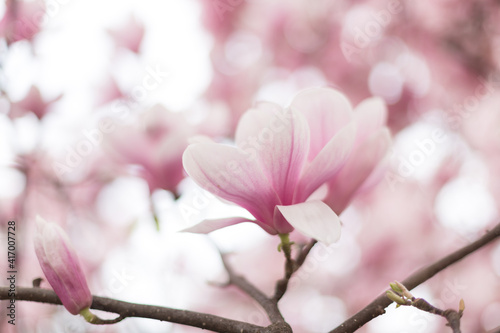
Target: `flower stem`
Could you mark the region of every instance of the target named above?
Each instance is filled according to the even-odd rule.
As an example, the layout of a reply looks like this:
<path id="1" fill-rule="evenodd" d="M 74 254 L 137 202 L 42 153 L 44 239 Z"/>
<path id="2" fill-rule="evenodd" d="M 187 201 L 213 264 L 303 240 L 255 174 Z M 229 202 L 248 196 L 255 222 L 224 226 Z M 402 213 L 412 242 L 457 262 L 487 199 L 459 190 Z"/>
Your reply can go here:
<path id="1" fill-rule="evenodd" d="M 286 261 L 286 265 L 285 269 L 286 277 L 288 280 L 290 278 L 294 271 L 294 263 L 292 258 L 291 253 L 292 252 L 291 247 L 293 244 L 293 242 L 290 242 L 289 235 L 290 234 L 280 234 L 281 243 L 280 246 L 283 251 L 285 255 Z"/>
<path id="2" fill-rule="evenodd" d="M 113 324 L 118 322 L 124 319 L 125 318 L 120 315 L 120 316 L 114 319 L 105 320 L 100 318 L 91 312 L 89 308 L 86 308 L 82 310 L 81 309 L 80 313 L 86 321 L 92 324 L 98 325 Z"/>
<path id="3" fill-rule="evenodd" d="M 279 301 L 286 291 L 288 286 L 288 283 L 291 277 L 294 272 L 296 267 L 295 262 L 292 258 L 291 251 L 291 245 L 293 245 L 293 242 L 290 243 L 289 234 L 279 234 L 281 241 L 278 247 L 279 251 L 283 250 L 286 259 L 285 268 L 285 276 L 277 282 L 275 293 L 273 300 Z"/>

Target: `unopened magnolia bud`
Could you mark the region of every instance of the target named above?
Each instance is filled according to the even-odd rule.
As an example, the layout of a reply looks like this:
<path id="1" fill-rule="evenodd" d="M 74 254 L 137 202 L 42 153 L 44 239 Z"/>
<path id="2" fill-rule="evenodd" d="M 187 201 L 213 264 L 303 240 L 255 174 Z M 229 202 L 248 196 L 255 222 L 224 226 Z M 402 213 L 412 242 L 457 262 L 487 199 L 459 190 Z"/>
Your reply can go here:
<path id="1" fill-rule="evenodd" d="M 465 308 L 465 304 L 463 299 L 460 299 L 459 306 L 459 313 L 462 314 Z"/>
<path id="2" fill-rule="evenodd" d="M 390 285 L 391 289 L 396 292 L 398 293 L 402 293 L 403 291 L 398 285 L 396 282 L 391 282 Z"/>
<path id="3" fill-rule="evenodd" d="M 80 313 L 83 309 L 89 308 L 92 303 L 92 296 L 90 292 L 78 258 L 65 232 L 56 224 L 47 222 L 37 215 L 37 228 L 34 240 L 35 251 L 42 269 L 48 282 L 52 287 L 64 306 L 71 314 L 76 315 Z"/>
<path id="4" fill-rule="evenodd" d="M 400 293 L 405 297 L 409 299 L 412 299 L 414 297 L 403 284 L 398 281 L 396 281 L 394 282 L 401 291 Z"/>
<path id="5" fill-rule="evenodd" d="M 391 290 L 387 290 L 386 293 L 387 297 L 391 300 L 395 302 L 400 305 L 406 305 L 406 301 L 400 296 L 395 293 L 395 292 Z"/>

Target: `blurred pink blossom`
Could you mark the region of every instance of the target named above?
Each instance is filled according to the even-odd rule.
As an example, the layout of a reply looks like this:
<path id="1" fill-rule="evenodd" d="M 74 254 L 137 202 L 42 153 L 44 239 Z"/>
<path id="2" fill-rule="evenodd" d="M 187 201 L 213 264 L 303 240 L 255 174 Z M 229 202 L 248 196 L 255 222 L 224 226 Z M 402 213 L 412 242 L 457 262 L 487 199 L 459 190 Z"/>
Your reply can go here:
<path id="1" fill-rule="evenodd" d="M 127 21 L 124 25 L 118 28 L 114 29 L 110 29 L 108 32 L 115 42 L 118 47 L 122 47 L 131 51 L 137 54 L 139 53 L 141 44 L 144 37 L 145 31 L 145 26 L 134 17 L 130 16 Z"/>
<path id="2" fill-rule="evenodd" d="M 26 40 L 31 41 L 40 30 L 40 24 L 45 13 L 45 7 L 44 2 L 7 0 L 6 3 L 6 11 L 0 23 L 0 36 L 6 39 L 8 44 L 10 44 L 22 40 Z"/>
<path id="3" fill-rule="evenodd" d="M 500 168 L 500 114 L 498 111 L 498 106 L 500 102 L 500 95 L 497 90 L 491 90 L 489 94 L 481 100 L 477 100 L 480 102 L 475 108 L 468 107 L 464 108 L 460 124 L 461 129 L 464 136 L 468 142 L 481 156 L 489 170 L 490 175 L 489 180 L 489 184 L 490 190 L 494 197 L 498 208 L 500 212 L 500 181 L 498 175 Z M 491 87 L 498 89 L 498 85 Z"/>
<path id="4" fill-rule="evenodd" d="M 106 147 L 111 154 L 119 163 L 138 166 L 137 175 L 145 179 L 151 192 L 157 189 L 164 189 L 177 194 L 176 188 L 178 184 L 184 177 L 181 156 L 188 143 L 188 138 L 195 134 L 194 129 L 180 113 L 174 113 L 167 110 L 162 105 L 157 105 L 146 112 L 139 118 L 137 123 L 119 128 L 109 136 Z"/>
<path id="5" fill-rule="evenodd" d="M 120 99 L 125 98 L 125 95 L 120 88 L 117 83 L 114 77 L 110 76 L 105 79 L 104 83 L 100 86 L 96 102 L 97 107 L 104 105 L 112 101 Z"/>
<path id="6" fill-rule="evenodd" d="M 62 96 L 62 94 L 50 100 L 44 99 L 41 94 L 39 89 L 34 84 L 30 89 L 26 95 L 22 100 L 15 102 L 11 103 L 11 109 L 9 115 L 11 118 L 15 118 L 24 116 L 28 112 L 32 112 L 36 115 L 38 119 L 42 119 L 49 111 L 52 104 L 58 101 Z"/>

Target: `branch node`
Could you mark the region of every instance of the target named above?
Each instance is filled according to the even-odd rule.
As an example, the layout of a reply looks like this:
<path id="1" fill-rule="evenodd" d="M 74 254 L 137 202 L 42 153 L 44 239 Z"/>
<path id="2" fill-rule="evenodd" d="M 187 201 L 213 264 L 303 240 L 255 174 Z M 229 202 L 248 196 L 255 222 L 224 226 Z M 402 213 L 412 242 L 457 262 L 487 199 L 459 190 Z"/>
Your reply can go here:
<path id="1" fill-rule="evenodd" d="M 291 333 L 293 332 L 292 329 L 288 323 L 284 322 L 280 322 L 272 324 L 270 326 L 266 327 L 266 329 L 262 332 L 265 333 Z"/>

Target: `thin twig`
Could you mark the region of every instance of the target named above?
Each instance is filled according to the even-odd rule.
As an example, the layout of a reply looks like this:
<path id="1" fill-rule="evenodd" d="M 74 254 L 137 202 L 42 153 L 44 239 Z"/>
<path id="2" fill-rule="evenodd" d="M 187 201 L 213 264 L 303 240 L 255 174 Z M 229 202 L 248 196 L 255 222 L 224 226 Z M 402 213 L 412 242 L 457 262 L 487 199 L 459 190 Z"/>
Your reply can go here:
<path id="1" fill-rule="evenodd" d="M 313 246 L 318 242 L 313 239 L 306 245 L 301 248 L 299 253 L 296 259 L 294 261 L 291 257 L 291 252 L 285 252 L 286 261 L 285 266 L 285 276 L 281 279 L 277 281 L 275 289 L 275 293 L 273 298 L 277 303 L 281 298 L 286 293 L 291 276 L 300 268 L 305 261 Z"/>
<path id="2" fill-rule="evenodd" d="M 292 257 L 292 243 L 289 238 L 289 234 L 280 234 L 281 242 L 278 249 L 284 253 L 286 261 L 285 262 L 285 274 L 283 278 L 277 281 L 274 294 L 273 299 L 276 303 L 280 300 L 285 293 L 287 289 L 289 281 L 292 275 L 296 271 L 295 262 Z"/>
<path id="3" fill-rule="evenodd" d="M 315 239 L 312 239 L 309 243 L 302 248 L 297 257 L 296 262 L 296 270 L 302 266 L 306 259 L 308 255 L 317 242 Z"/>
<path id="4" fill-rule="evenodd" d="M 414 297 L 406 287 L 402 283 L 395 281 L 390 284 L 391 289 L 386 292 L 386 296 L 391 300 L 397 303 L 396 307 L 401 306 L 411 306 L 432 314 L 444 317 L 448 322 L 448 327 L 449 325 L 454 333 L 461 333 L 460 326 L 460 322 L 465 306 L 463 299 L 460 300 L 459 307 L 459 311 L 451 309 L 443 310 L 434 306 L 424 299 Z"/>
<path id="5" fill-rule="evenodd" d="M 277 302 L 270 298 L 269 298 L 261 291 L 242 276 L 241 275 L 237 275 L 227 261 L 226 257 L 227 255 L 221 253 L 222 262 L 229 276 L 229 284 L 231 284 L 238 287 L 253 299 L 264 309 L 272 323 L 284 323 L 285 321 L 277 305 Z"/>
<path id="6" fill-rule="evenodd" d="M 226 333 L 257 333 L 270 331 L 264 327 L 225 318 L 213 315 L 184 310 L 173 309 L 165 307 L 125 302 L 104 297 L 94 296 L 91 308 L 117 314 L 122 318 L 135 317 L 148 318 L 196 327 L 217 332 Z M 51 290 L 39 288 L 29 288 L 17 287 L 14 299 L 18 301 L 30 301 L 60 305 L 62 303 L 56 294 Z M 0 300 L 13 299 L 9 295 L 9 287 L 0 287 Z"/>
<path id="7" fill-rule="evenodd" d="M 437 308 L 432 305 L 424 299 L 418 298 L 412 301 L 412 306 L 424 311 L 444 317 L 448 322 L 449 325 L 452 329 L 453 333 L 461 333 L 460 326 L 460 320 L 461 316 L 460 313 L 452 309 L 444 310 Z"/>
<path id="8" fill-rule="evenodd" d="M 422 268 L 401 282 L 410 290 L 431 278 L 439 272 L 462 259 L 480 248 L 486 245 L 500 236 L 500 224 L 499 224 L 476 241 L 458 250 L 426 267 Z M 376 317 L 385 313 L 385 308 L 393 302 L 387 298 L 385 291 L 364 308 L 348 319 L 342 324 L 329 333 L 350 333 L 354 332 L 368 322 Z"/>

